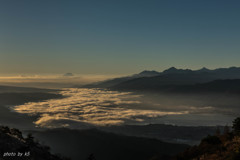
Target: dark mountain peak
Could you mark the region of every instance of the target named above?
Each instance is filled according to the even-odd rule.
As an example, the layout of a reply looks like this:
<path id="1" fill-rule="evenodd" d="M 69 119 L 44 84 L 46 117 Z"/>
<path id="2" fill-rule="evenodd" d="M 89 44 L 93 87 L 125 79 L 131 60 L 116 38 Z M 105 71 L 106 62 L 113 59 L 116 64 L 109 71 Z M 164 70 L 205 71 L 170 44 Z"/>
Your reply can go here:
<path id="1" fill-rule="evenodd" d="M 192 70 L 188 69 L 178 69 L 174 67 L 170 67 L 170 68 L 163 71 L 162 73 L 169 74 L 182 73 L 187 73 L 194 72 Z"/>
<path id="2" fill-rule="evenodd" d="M 240 72 L 240 67 L 231 67 L 227 68 L 220 68 L 213 70 L 217 73 L 228 74 L 239 74 Z"/>
<path id="3" fill-rule="evenodd" d="M 151 71 L 147 70 L 145 70 L 137 74 L 135 74 L 131 77 L 149 77 L 158 76 L 160 73 L 156 71 L 152 70 Z"/>
<path id="4" fill-rule="evenodd" d="M 210 70 L 208 68 L 204 67 L 203 67 L 199 70 Z"/>
<path id="5" fill-rule="evenodd" d="M 236 71 L 240 70 L 240 67 L 233 67 L 235 66 L 231 67 L 230 66 L 229 70 Z"/>
<path id="6" fill-rule="evenodd" d="M 179 71 L 178 70 L 178 69 L 174 67 L 170 67 L 170 68 L 163 71 L 163 73 L 171 73 Z"/>
<path id="7" fill-rule="evenodd" d="M 201 72 L 209 72 L 211 70 L 207 69 L 209 68 L 203 67 L 200 69 L 196 71 Z"/>
<path id="8" fill-rule="evenodd" d="M 169 73 L 171 74 L 180 73 L 184 73 L 199 72 L 204 72 L 223 73 L 223 74 L 228 73 L 240 73 L 240 67 L 238 67 L 232 66 L 234 67 L 224 68 L 219 68 L 212 70 L 209 69 L 205 67 L 202 67 L 202 68 L 198 70 L 193 70 L 195 71 L 188 69 L 178 69 L 174 67 L 170 67 L 170 68 L 163 71 L 162 73 L 169 74 Z"/>
<path id="9" fill-rule="evenodd" d="M 139 75 L 143 75 L 152 74 L 150 75 L 154 74 L 158 74 L 160 73 L 154 70 L 148 71 L 150 70 L 145 70 L 141 72 L 140 71 Z"/>
<path id="10" fill-rule="evenodd" d="M 171 67 L 165 70 L 166 71 L 174 71 L 178 70 L 178 69 L 174 67 Z"/>

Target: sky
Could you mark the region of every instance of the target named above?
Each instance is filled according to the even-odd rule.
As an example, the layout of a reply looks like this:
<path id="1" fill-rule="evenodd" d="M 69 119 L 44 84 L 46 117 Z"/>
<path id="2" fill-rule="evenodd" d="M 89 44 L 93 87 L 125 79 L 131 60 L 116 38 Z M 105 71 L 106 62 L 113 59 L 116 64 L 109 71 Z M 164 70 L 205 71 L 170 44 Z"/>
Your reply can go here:
<path id="1" fill-rule="evenodd" d="M 154 70 L 161 71 L 170 67 L 197 69 L 203 67 L 207 67 L 211 69 L 221 67 L 239 66 L 240 52 L 240 9 L 240 1 L 236 0 L 125 0 L 41 0 L 37 1 L 29 0 L 0 0 L 0 74 L 63 74 L 67 72 L 78 74 L 129 74 L 139 72 L 143 70 Z"/>

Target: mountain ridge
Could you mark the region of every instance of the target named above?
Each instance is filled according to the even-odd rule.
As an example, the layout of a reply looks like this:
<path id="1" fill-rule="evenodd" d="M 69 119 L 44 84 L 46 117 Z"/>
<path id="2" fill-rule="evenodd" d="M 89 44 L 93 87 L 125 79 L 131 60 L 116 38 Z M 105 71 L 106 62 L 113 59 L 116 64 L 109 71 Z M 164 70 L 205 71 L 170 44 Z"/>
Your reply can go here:
<path id="1" fill-rule="evenodd" d="M 205 83 L 216 80 L 221 79 L 240 79 L 240 67 L 219 68 L 212 70 L 208 69 L 204 67 L 198 70 L 184 69 L 178 69 L 174 67 L 170 67 L 162 72 L 158 72 L 153 70 L 151 71 L 145 70 L 137 74 L 134 74 L 130 76 L 116 78 L 83 86 L 81 87 L 92 88 L 100 88 L 123 89 L 134 89 L 145 88 L 168 85 L 191 85 L 199 83 Z"/>

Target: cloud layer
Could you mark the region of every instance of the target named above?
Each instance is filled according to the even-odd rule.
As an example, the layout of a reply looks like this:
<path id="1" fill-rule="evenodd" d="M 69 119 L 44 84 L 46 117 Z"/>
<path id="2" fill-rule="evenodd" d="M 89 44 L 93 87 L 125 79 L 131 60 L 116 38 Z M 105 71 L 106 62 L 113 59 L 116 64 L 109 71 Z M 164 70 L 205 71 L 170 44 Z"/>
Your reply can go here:
<path id="1" fill-rule="evenodd" d="M 23 105 L 15 106 L 14 109 L 17 112 L 32 115 L 37 115 L 40 117 L 34 122 L 37 126 L 50 128 L 55 127 L 70 127 L 82 125 L 93 125 L 97 126 L 110 125 L 116 125 L 128 123 L 144 123 L 150 119 L 152 119 L 167 115 L 187 114 L 187 111 L 169 112 L 164 112 L 153 110 L 142 109 L 130 108 L 127 106 L 136 105 L 140 105 L 141 95 L 135 95 L 129 92 L 123 92 L 111 91 L 99 89 L 85 89 L 69 88 L 62 91 L 60 93 L 66 97 L 62 99 L 54 99 L 41 102 L 35 102 L 27 103 Z"/>

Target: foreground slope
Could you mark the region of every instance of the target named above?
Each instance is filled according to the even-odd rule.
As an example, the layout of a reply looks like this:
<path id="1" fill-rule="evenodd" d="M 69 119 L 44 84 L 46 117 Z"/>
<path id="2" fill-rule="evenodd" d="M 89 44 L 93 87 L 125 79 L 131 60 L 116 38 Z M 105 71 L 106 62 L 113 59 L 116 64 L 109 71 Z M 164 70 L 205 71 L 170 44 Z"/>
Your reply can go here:
<path id="1" fill-rule="evenodd" d="M 0 159 L 6 160 L 11 159 L 23 159 L 44 160 L 61 160 L 66 159 L 55 155 L 51 154 L 49 150 L 50 149 L 48 146 L 44 146 L 35 141 L 33 137 L 30 135 L 26 138 L 24 138 L 21 132 L 17 129 L 12 128 L 12 129 L 9 128 L 5 126 L 0 126 Z"/>
<path id="2" fill-rule="evenodd" d="M 95 129 L 83 130 L 59 129 L 54 129 L 50 130 L 44 131 L 39 131 L 33 132 L 34 137 L 38 139 L 51 147 L 55 153 L 60 153 L 65 156 L 69 157 L 75 160 L 87 159 L 89 155 L 93 154 L 96 159 L 99 160 L 146 160 L 152 157 L 153 155 L 158 154 L 162 156 L 167 155 L 173 155 L 182 151 L 188 147 L 188 145 L 180 144 L 167 143 L 160 141 L 156 139 L 144 138 L 135 137 L 131 136 L 118 135 L 116 134 L 103 132 Z"/>
<path id="3" fill-rule="evenodd" d="M 239 160 L 240 158 L 240 116 L 233 121 L 232 132 L 229 127 L 225 126 L 222 135 L 220 130 L 216 130 L 216 133 L 213 135 L 208 135 L 207 137 L 203 138 L 200 144 L 195 146 L 190 147 L 183 152 L 176 155 L 175 156 L 166 158 L 165 160 Z M 161 156 L 157 155 L 156 155 L 149 159 L 150 160 L 162 160 Z"/>

